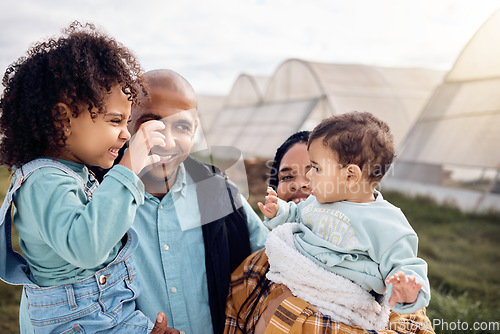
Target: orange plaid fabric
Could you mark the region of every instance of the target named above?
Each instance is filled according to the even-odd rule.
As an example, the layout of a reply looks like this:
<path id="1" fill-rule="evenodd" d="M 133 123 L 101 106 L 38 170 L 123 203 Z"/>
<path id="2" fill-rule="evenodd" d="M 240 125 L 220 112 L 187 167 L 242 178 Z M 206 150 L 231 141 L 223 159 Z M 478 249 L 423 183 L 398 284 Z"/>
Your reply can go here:
<path id="1" fill-rule="evenodd" d="M 308 303 L 301 299 L 294 297 L 288 297 L 278 307 L 266 329 L 265 334 L 274 334 L 291 333 L 295 334 L 324 333 L 352 334 L 371 333 L 387 334 L 392 333 L 406 333 L 429 334 L 434 333 L 432 326 L 423 309 L 413 314 L 402 314 L 391 312 L 388 330 L 380 331 L 366 330 L 359 327 L 346 325 L 320 313 Z M 261 250 L 251 255 L 233 272 L 226 310 L 225 334 L 239 333 L 253 333 L 253 328 L 270 301 L 282 294 L 282 286 L 263 279 L 269 266 L 267 255 Z"/>

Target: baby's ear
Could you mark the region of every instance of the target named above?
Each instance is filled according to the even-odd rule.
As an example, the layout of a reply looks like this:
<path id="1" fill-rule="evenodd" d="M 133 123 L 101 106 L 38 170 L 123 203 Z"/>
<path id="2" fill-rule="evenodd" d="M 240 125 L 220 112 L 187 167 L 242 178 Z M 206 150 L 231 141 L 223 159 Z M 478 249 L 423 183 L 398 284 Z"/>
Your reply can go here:
<path id="1" fill-rule="evenodd" d="M 350 164 L 344 168 L 346 168 L 346 177 L 348 182 L 352 183 L 356 183 L 360 181 L 361 181 L 362 176 L 362 172 L 359 166 L 354 164 Z"/>

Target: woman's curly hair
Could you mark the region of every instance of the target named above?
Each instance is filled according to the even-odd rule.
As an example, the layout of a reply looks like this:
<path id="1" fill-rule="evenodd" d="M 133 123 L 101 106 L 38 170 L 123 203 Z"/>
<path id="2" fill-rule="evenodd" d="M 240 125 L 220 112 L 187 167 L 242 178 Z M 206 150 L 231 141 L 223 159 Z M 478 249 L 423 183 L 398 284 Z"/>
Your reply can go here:
<path id="1" fill-rule="evenodd" d="M 119 84 L 132 103 L 137 105 L 139 92 L 146 94 L 145 87 L 140 78 L 142 70 L 131 51 L 114 39 L 102 33 L 92 24 L 82 24 L 75 21 L 62 31 L 62 36 L 37 43 L 28 50 L 26 57 L 21 57 L 7 68 L 3 78 L 4 91 L 0 103 L 1 114 L 0 119 L 0 130 L 2 135 L 0 143 L 0 164 L 11 166 L 19 166 L 36 158 L 48 154 L 55 156 L 61 153 L 65 146 L 64 125 L 57 103 L 64 103 L 71 109 L 72 117 L 76 117 L 86 109 L 93 118 L 105 111 L 104 99 L 114 85 Z"/>

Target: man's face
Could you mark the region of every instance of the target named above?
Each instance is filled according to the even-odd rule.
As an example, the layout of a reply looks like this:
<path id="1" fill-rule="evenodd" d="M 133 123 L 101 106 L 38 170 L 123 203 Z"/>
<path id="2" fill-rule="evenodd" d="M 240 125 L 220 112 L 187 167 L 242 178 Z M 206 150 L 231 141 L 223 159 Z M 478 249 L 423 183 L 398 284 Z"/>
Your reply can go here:
<path id="1" fill-rule="evenodd" d="M 165 125 L 165 129 L 161 132 L 166 138 L 166 145 L 163 147 L 156 146 L 151 149 L 151 154 L 158 154 L 161 158 L 161 161 L 145 169 L 141 178 L 148 181 L 159 182 L 174 181 L 179 166 L 187 157 L 193 145 L 194 137 L 198 123 L 196 115 L 197 111 L 197 103 L 195 99 L 180 93 L 157 87 L 150 88 L 150 99 L 143 105 L 133 110 L 132 116 L 132 120 L 129 126 L 132 134 L 136 133 L 142 123 L 152 120 L 161 120 Z"/>

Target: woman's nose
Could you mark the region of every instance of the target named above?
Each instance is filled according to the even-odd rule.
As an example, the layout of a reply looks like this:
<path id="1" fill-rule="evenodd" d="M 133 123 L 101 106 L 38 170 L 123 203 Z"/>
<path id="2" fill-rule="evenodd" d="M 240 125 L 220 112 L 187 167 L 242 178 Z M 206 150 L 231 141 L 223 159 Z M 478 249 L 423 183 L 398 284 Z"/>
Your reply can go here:
<path id="1" fill-rule="evenodd" d="M 296 191 L 300 189 L 305 189 L 309 187 L 309 180 L 304 176 L 296 176 L 294 182 L 292 182 L 291 187 L 292 190 Z"/>
<path id="2" fill-rule="evenodd" d="M 300 188 L 302 189 L 310 187 L 309 186 L 309 179 L 305 176 L 304 176 L 297 179 L 297 183 L 299 187 Z"/>

